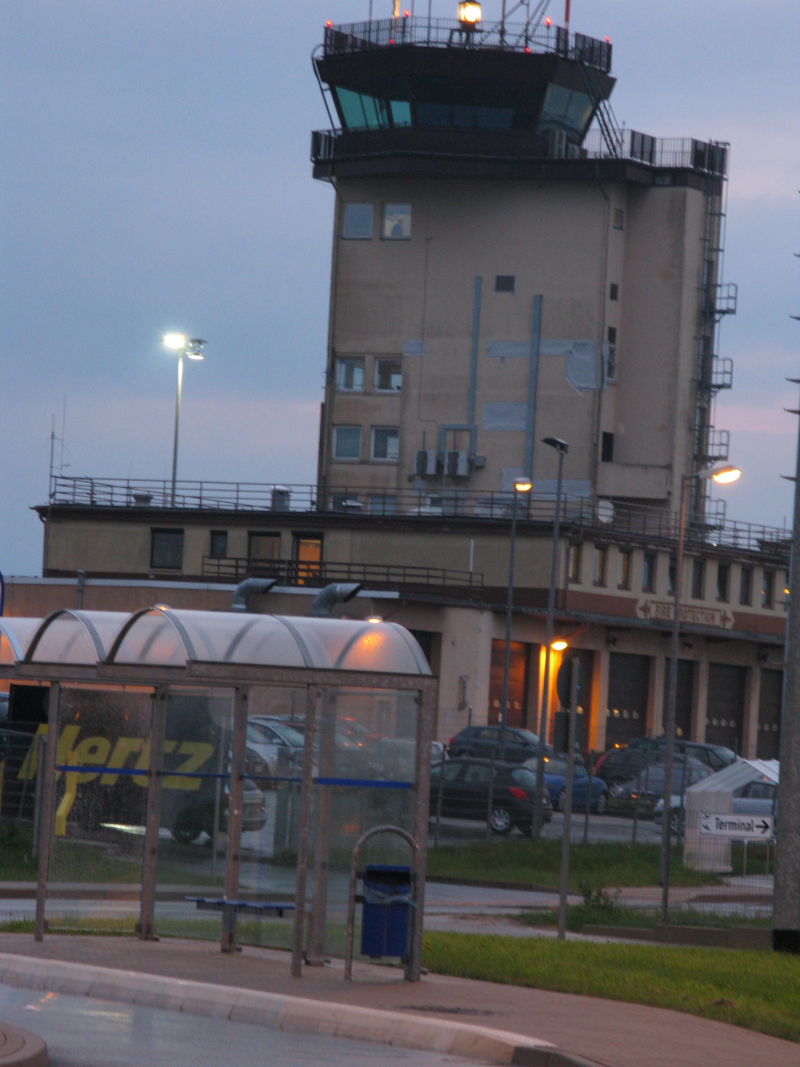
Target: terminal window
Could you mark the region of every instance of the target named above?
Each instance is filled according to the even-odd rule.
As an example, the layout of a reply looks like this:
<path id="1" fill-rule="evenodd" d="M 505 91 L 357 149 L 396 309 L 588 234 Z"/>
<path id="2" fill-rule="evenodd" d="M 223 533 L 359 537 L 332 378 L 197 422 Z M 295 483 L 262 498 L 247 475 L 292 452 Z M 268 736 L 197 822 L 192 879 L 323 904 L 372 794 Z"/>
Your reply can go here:
<path id="1" fill-rule="evenodd" d="M 346 239 L 371 239 L 373 235 L 373 204 L 366 202 L 350 202 L 344 204 L 342 222 L 342 237 Z"/>
<path id="2" fill-rule="evenodd" d="M 388 202 L 383 205 L 382 238 L 387 239 L 402 240 L 411 238 L 411 203 L 402 203 Z"/>

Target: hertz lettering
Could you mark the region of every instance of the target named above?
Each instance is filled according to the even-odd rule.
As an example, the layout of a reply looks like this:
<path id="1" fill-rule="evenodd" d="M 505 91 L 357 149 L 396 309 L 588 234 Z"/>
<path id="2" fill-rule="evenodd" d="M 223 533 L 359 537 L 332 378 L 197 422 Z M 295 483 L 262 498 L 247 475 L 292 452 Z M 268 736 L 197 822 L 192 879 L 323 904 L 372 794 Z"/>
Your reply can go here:
<path id="1" fill-rule="evenodd" d="M 127 776 L 143 788 L 147 786 L 151 763 L 151 739 L 124 736 L 113 740 L 100 736 L 89 736 L 79 740 L 80 726 L 70 725 L 64 727 L 60 735 L 56 761 L 58 765 L 72 767 L 87 765 L 87 771 L 66 771 L 77 786 L 97 781 L 104 786 L 115 786 L 120 778 L 119 770 L 128 769 Z M 163 778 L 163 787 L 169 789 L 198 790 L 202 777 L 196 776 L 214 755 L 214 746 L 207 742 L 184 740 L 164 740 L 164 754 L 179 758 L 168 769 L 172 772 Z M 18 772 L 19 779 L 33 779 L 37 771 L 39 746 L 34 740 Z M 36 737 L 47 735 L 47 724 L 39 725 Z"/>

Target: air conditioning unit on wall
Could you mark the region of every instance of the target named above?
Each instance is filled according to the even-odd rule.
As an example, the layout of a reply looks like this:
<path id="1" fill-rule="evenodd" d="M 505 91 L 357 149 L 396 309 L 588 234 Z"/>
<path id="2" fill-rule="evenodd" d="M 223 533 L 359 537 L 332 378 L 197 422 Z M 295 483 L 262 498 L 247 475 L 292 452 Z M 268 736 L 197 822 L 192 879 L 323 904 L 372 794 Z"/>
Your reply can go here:
<path id="1" fill-rule="evenodd" d="M 418 450 L 416 454 L 416 475 L 435 475 L 437 472 L 437 454 L 435 450 Z"/>

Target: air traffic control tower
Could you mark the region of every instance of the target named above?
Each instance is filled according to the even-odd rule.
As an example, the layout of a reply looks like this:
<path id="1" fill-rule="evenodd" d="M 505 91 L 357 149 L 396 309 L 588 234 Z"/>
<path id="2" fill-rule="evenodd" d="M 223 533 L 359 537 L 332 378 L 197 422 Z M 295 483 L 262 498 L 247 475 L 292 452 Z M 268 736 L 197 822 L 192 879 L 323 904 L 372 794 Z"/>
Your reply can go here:
<path id="1" fill-rule="evenodd" d="M 517 25 L 491 20 L 478 4 L 466 3 L 452 20 L 402 16 L 327 27 L 312 60 L 332 128 L 312 134 L 313 176 L 332 183 L 335 199 L 328 362 L 320 439 L 320 498 L 368 513 L 402 511 L 410 489 L 430 504 L 430 514 L 511 489 L 517 475 L 533 475 L 534 493 L 553 494 L 556 458 L 541 438 L 556 437 L 569 443 L 563 492 L 614 508 L 636 505 L 674 509 L 683 476 L 727 457 L 727 432 L 711 428 L 716 391 L 731 385 L 731 362 L 716 356 L 716 323 L 735 308 L 735 288 L 720 283 L 727 145 L 685 138 L 664 140 L 618 127 L 608 102 L 614 86 L 611 45 L 537 18 Z M 698 496 L 694 510 L 712 509 Z"/>

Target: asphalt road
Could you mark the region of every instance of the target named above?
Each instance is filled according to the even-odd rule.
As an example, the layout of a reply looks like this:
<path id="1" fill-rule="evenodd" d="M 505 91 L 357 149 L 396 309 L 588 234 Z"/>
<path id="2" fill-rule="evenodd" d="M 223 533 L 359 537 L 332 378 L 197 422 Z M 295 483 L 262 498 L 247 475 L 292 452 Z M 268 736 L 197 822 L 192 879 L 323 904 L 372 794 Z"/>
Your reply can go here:
<path id="1" fill-rule="evenodd" d="M 0 1017 L 7 1023 L 32 1032 L 47 1042 L 50 1067 L 161 1067 L 217 1067 L 221 1064 L 250 1065 L 271 1063 L 297 1067 L 336 1067 L 413 1065 L 413 1067 L 474 1066 L 476 1061 L 448 1055 L 305 1033 L 279 1031 L 252 1024 L 55 993 L 43 993 L 0 985 Z"/>

